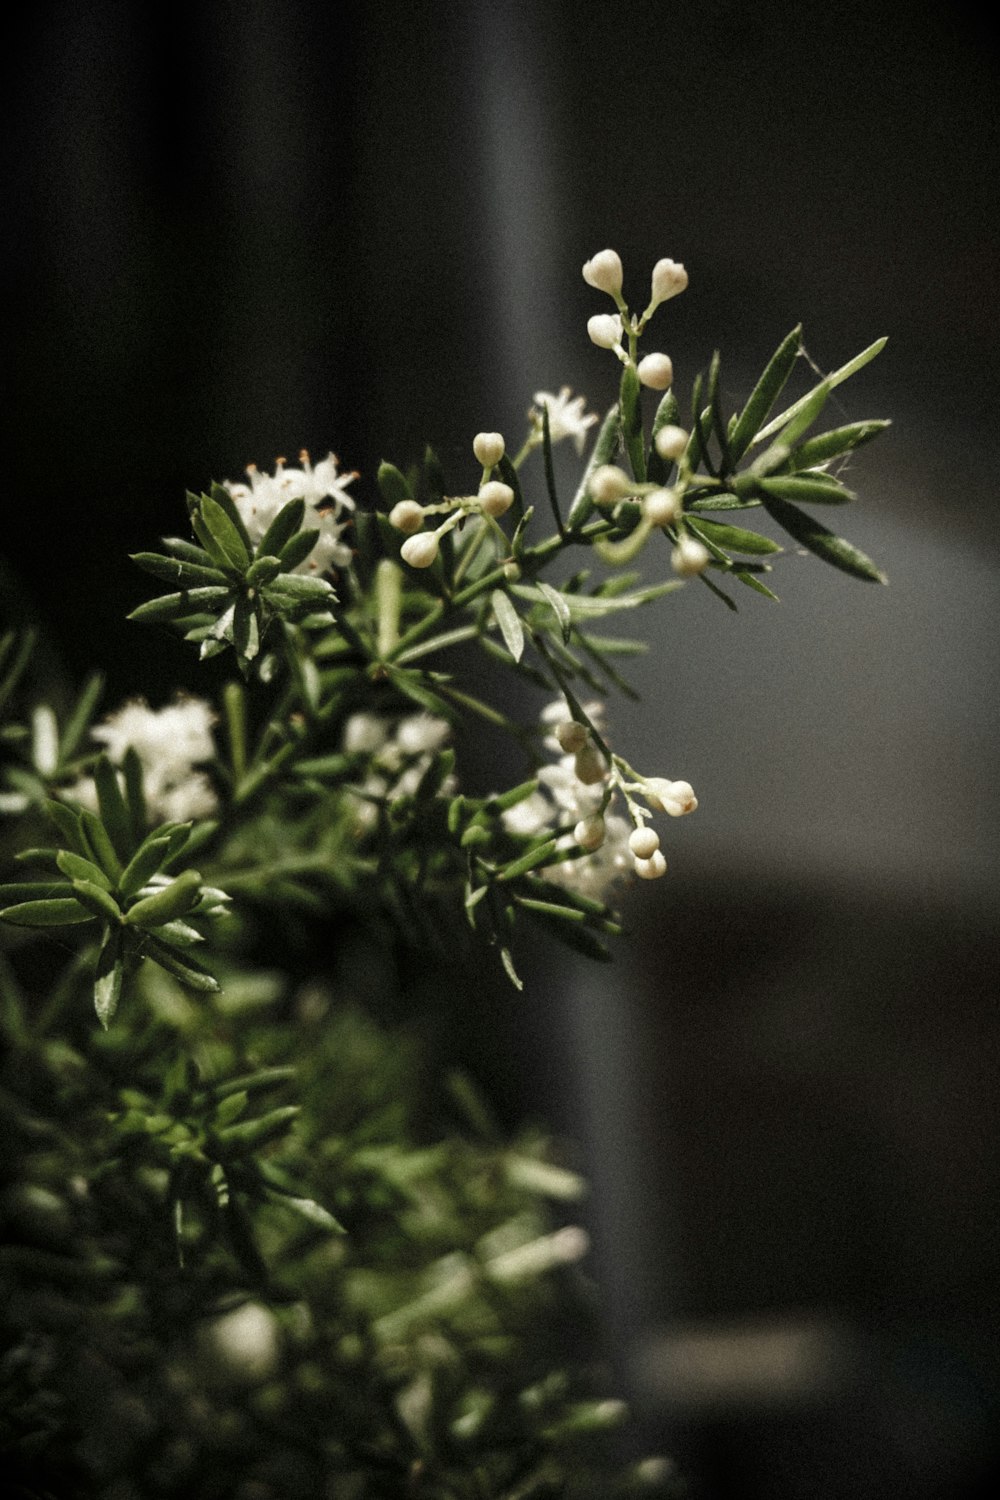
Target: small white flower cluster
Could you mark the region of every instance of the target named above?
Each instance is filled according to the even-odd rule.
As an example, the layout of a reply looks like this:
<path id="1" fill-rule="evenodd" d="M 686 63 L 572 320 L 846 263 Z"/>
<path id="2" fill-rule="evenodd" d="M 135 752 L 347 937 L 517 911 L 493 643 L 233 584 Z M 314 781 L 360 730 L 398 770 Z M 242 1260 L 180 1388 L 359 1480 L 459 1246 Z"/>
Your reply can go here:
<path id="1" fill-rule="evenodd" d="M 599 420 L 596 414 L 584 412 L 585 399 L 581 394 L 572 398 L 570 386 L 562 386 L 557 394 L 544 391 L 536 392 L 533 398 L 533 405 L 528 414 L 536 433 L 541 436 L 543 408 L 547 413 L 550 441 L 554 444 L 568 438 L 572 438 L 578 455 L 582 455 L 588 430 Z"/>
<path id="2" fill-rule="evenodd" d="M 284 459 L 277 459 L 274 475 L 262 473 L 252 464 L 246 469 L 250 484 L 225 482 L 224 487 L 233 499 L 255 547 L 261 541 L 272 521 L 289 501 L 302 498 L 308 507 L 302 529 L 320 531 L 310 555 L 293 570 L 298 573 L 321 574 L 335 566 L 346 567 L 351 563 L 351 548 L 341 539 L 356 503 L 345 489 L 358 477 L 356 472 L 340 473 L 336 456 L 332 454 L 312 467 L 307 450 L 302 450 L 299 456 L 300 468 L 288 468 Z"/>
<path id="3" fill-rule="evenodd" d="M 403 561 L 413 568 L 422 569 L 431 567 L 438 555 L 441 539 L 471 513 L 495 522 L 509 510 L 515 499 L 513 487 L 501 481 L 490 478 L 491 472 L 505 454 L 505 440 L 499 432 L 481 432 L 473 439 L 473 452 L 483 468 L 482 480 L 476 495 L 447 498 L 438 504 L 424 506 L 412 499 L 403 499 L 393 506 L 388 517 L 390 524 L 408 537 L 399 550 Z M 426 517 L 446 513 L 446 518 L 433 530 L 422 530 Z"/>
<path id="4" fill-rule="evenodd" d="M 543 710 L 542 722 L 551 729 L 543 744 L 561 758 L 537 772 L 540 789 L 502 814 L 505 827 L 512 833 L 534 837 L 572 821 L 573 831 L 562 835 L 556 844 L 560 851 L 580 847 L 581 857 L 545 867 L 545 877 L 599 901 L 606 900 L 616 881 L 631 871 L 646 879 L 660 878 L 667 867 L 656 831 L 645 825 L 646 810 L 638 806 L 630 793 L 636 793 L 653 809 L 677 817 L 695 810 L 698 804 L 690 784 L 657 777 L 627 783 L 609 767 L 586 726 L 568 717 L 565 703 L 560 699 Z M 583 711 L 599 733 L 603 734 L 603 705 L 589 702 Z M 631 821 L 610 810 L 620 789 L 626 799 Z"/>
<path id="5" fill-rule="evenodd" d="M 345 722 L 341 747 L 349 755 L 367 755 L 369 759 L 366 776 L 350 796 L 356 838 L 360 838 L 377 823 L 377 804 L 414 794 L 434 756 L 447 742 L 452 730 L 447 722 L 426 712 L 418 712 L 395 721 L 368 712 L 358 712 Z M 454 778 L 448 777 L 442 787 L 442 795 L 453 795 L 456 788 Z"/>
<path id="6" fill-rule="evenodd" d="M 129 748 L 135 749 L 142 769 L 144 794 L 149 815 L 156 822 L 184 822 L 208 816 L 216 809 L 217 797 L 206 774 L 195 767 L 214 758 L 216 752 L 212 732 L 215 716 L 209 703 L 196 698 L 178 698 L 174 703 L 155 711 L 142 700 L 131 700 L 91 731 L 92 737 L 103 745 L 113 765 L 120 766 Z M 96 811 L 98 805 L 93 779 L 86 778 L 66 790 L 65 795 Z"/>
<path id="7" fill-rule="evenodd" d="M 652 271 L 650 302 L 640 318 L 631 316 L 623 297 L 623 269 L 620 257 L 614 250 L 606 249 L 585 262 L 582 274 L 588 285 L 611 296 L 618 308 L 617 314 L 597 314 L 588 319 L 588 335 L 597 346 L 610 349 L 626 364 L 634 363 L 641 383 L 651 389 L 667 390 L 673 382 L 673 366 L 668 355 L 661 353 L 648 353 L 636 362 L 635 357 L 637 340 L 649 319 L 661 303 L 677 295 L 688 286 L 688 277 L 683 265 L 666 258 L 659 260 Z M 631 347 L 628 352 L 623 348 L 626 336 Z"/>

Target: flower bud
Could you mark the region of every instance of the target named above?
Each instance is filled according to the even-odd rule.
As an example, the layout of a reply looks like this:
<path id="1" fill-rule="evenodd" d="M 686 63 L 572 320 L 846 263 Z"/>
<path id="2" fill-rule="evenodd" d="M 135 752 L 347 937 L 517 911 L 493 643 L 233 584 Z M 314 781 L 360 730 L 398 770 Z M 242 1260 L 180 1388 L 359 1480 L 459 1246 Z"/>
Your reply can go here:
<path id="1" fill-rule="evenodd" d="M 496 432 L 481 432 L 473 439 L 473 449 L 475 457 L 485 469 L 489 469 L 498 464 L 505 451 L 505 442 L 503 436 Z"/>
<path id="2" fill-rule="evenodd" d="M 577 843 L 588 852 L 592 852 L 604 844 L 606 833 L 605 821 L 602 815 L 596 814 L 578 822 L 573 830 L 574 837 Z"/>
<path id="3" fill-rule="evenodd" d="M 590 477 L 588 484 L 589 493 L 597 505 L 612 505 L 634 493 L 635 486 L 622 469 L 614 465 L 606 464 L 596 468 Z"/>
<path id="4" fill-rule="evenodd" d="M 623 330 L 620 316 L 616 314 L 598 314 L 589 318 L 587 326 L 588 334 L 592 342 L 597 346 L 612 349 L 621 342 Z"/>
<path id="5" fill-rule="evenodd" d="M 510 486 L 500 481 L 489 481 L 481 487 L 477 497 L 481 510 L 486 514 L 495 518 L 503 515 L 512 506 L 514 499 L 514 491 Z"/>
<path id="6" fill-rule="evenodd" d="M 651 301 L 654 307 L 686 290 L 688 283 L 688 275 L 683 265 L 668 258 L 659 260 L 654 267 L 651 280 Z"/>
<path id="7" fill-rule="evenodd" d="M 560 722 L 555 729 L 555 737 L 565 754 L 575 754 L 589 742 L 589 732 L 585 725 L 573 720 Z"/>
<path id="8" fill-rule="evenodd" d="M 646 779 L 643 784 L 642 795 L 650 807 L 674 817 L 682 816 L 697 809 L 698 803 L 690 783 L 682 781 L 674 782 L 667 778 L 656 777 Z"/>
<path id="9" fill-rule="evenodd" d="M 698 801 L 690 784 L 685 781 L 677 781 L 672 784 L 672 795 L 665 803 L 664 809 L 671 817 L 683 816 L 696 810 L 698 806 Z"/>
<path id="10" fill-rule="evenodd" d="M 674 524 L 679 518 L 682 512 L 682 502 L 676 491 L 666 488 L 660 488 L 646 495 L 642 501 L 642 511 L 647 520 L 655 527 L 664 527 Z"/>
<path id="11" fill-rule="evenodd" d="M 623 267 L 619 255 L 611 249 L 604 249 L 584 264 L 582 274 L 587 284 L 612 296 L 621 293 L 623 282 Z"/>
<path id="12" fill-rule="evenodd" d="M 636 859 L 647 860 L 651 859 L 661 844 L 659 836 L 654 829 L 643 826 L 634 828 L 629 838 L 629 847 Z"/>
<path id="13" fill-rule="evenodd" d="M 395 504 L 389 513 L 388 520 L 393 527 L 409 535 L 414 533 L 420 529 L 423 523 L 424 515 L 423 507 L 412 499 L 404 499 Z"/>
<path id="14" fill-rule="evenodd" d="M 587 785 L 593 785 L 603 780 L 606 774 L 607 768 L 603 757 L 594 745 L 588 743 L 576 752 L 574 760 L 574 772 L 578 780 Z"/>
<path id="15" fill-rule="evenodd" d="M 671 555 L 671 568 L 681 577 L 696 576 L 704 571 L 710 560 L 710 555 L 706 547 L 696 539 L 685 536 L 679 540 Z"/>
<path id="16" fill-rule="evenodd" d="M 518 562 L 513 559 L 509 559 L 503 563 L 503 571 L 505 579 L 509 582 L 518 582 L 522 576 L 522 570 Z"/>
<path id="17" fill-rule="evenodd" d="M 664 461 L 675 462 L 681 458 L 687 446 L 689 435 L 683 428 L 671 424 L 667 424 L 660 428 L 654 439 L 654 444 L 657 452 Z"/>
<path id="18" fill-rule="evenodd" d="M 422 532 L 411 537 L 402 545 L 401 556 L 406 563 L 415 568 L 426 568 L 431 566 L 438 554 L 439 546 L 438 537 L 435 532 Z"/>
<path id="19" fill-rule="evenodd" d="M 666 873 L 667 867 L 666 859 L 660 850 L 656 850 L 650 859 L 635 859 L 635 869 L 640 878 L 651 880 L 660 878 Z"/>
<path id="20" fill-rule="evenodd" d="M 663 390 L 669 388 L 673 380 L 673 367 L 669 356 L 661 353 L 651 353 L 644 356 L 638 363 L 637 372 L 641 383 L 650 389 Z"/>

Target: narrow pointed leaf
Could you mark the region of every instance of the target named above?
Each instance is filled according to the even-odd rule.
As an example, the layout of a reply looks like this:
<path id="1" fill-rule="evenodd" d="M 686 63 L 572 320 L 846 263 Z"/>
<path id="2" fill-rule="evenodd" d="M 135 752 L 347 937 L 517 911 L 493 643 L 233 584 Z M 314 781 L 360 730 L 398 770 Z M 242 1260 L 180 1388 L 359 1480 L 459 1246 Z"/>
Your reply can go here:
<path id="1" fill-rule="evenodd" d="M 413 499 L 408 481 L 401 471 L 390 462 L 384 460 L 380 463 L 377 473 L 377 482 L 379 490 L 386 505 L 391 508 L 404 499 Z"/>
<path id="2" fill-rule="evenodd" d="M 152 623 L 165 622 L 197 613 L 206 608 L 211 609 L 222 604 L 231 592 L 224 586 L 208 586 L 165 595 L 140 605 L 126 617 L 131 621 Z"/>
<path id="3" fill-rule="evenodd" d="M 101 819 L 114 847 L 116 855 L 123 862 L 129 858 L 134 847 L 130 814 L 123 798 L 117 775 L 106 754 L 102 754 L 96 762 L 93 773 L 97 792 Z"/>
<path id="4" fill-rule="evenodd" d="M 493 610 L 507 648 L 515 662 L 519 662 L 523 654 L 525 641 L 521 620 L 509 597 L 503 590 L 498 589 L 493 592 L 491 599 Z"/>
<path id="5" fill-rule="evenodd" d="M 235 530 L 248 555 L 253 555 L 253 544 L 239 508 L 226 487 L 214 481 L 210 487 L 210 498 L 223 512 Z"/>
<path id="6" fill-rule="evenodd" d="M 279 559 L 283 575 L 291 575 L 310 555 L 314 549 L 320 534 L 317 528 L 296 531 L 280 548 Z"/>
<path id="7" fill-rule="evenodd" d="M 257 556 L 278 556 L 285 545 L 301 528 L 305 513 L 305 501 L 300 497 L 290 501 L 280 509 L 268 527 L 256 549 Z"/>
<path id="8" fill-rule="evenodd" d="M 124 937 L 119 927 L 113 927 L 107 933 L 98 957 L 94 987 L 94 999 L 96 1014 L 103 1028 L 107 1029 L 117 1009 L 121 996 L 125 974 L 125 960 Z"/>
<path id="9" fill-rule="evenodd" d="M 869 557 L 849 542 L 837 536 L 790 503 L 773 496 L 764 499 L 765 507 L 775 520 L 798 542 L 830 565 L 862 580 L 883 583 L 888 581 L 885 575 Z"/>
<path id="10" fill-rule="evenodd" d="M 770 360 L 737 420 L 728 439 L 732 463 L 738 463 L 756 437 L 787 381 L 801 348 L 801 324 L 788 334 Z"/>
<path id="11" fill-rule="evenodd" d="M 750 555 L 768 555 L 782 551 L 780 545 L 767 536 L 745 529 L 699 517 L 697 521 L 689 518 L 687 524 L 694 535 L 707 543 L 712 542 L 718 547 Z"/>
<path id="12" fill-rule="evenodd" d="M 647 481 L 657 484 L 664 484 L 672 465 L 660 457 L 655 446 L 656 435 L 666 426 L 679 425 L 680 410 L 678 402 L 673 390 L 668 390 L 661 399 L 654 417 L 647 457 Z"/>
<path id="13" fill-rule="evenodd" d="M 113 884 L 117 882 L 121 872 L 122 864 L 102 820 L 85 808 L 81 808 L 79 814 L 86 847 L 85 851 L 86 857 L 94 859 L 105 872 Z"/>
<path id="14" fill-rule="evenodd" d="M 163 581 L 174 585 L 176 589 L 201 586 L 225 586 L 225 576 L 220 570 L 207 564 L 199 564 L 151 552 L 131 554 L 131 561 L 146 572 Z"/>
<path id="15" fill-rule="evenodd" d="M 65 765 L 73 756 L 89 726 L 104 685 L 104 679 L 102 673 L 95 673 L 90 676 L 82 689 L 61 733 L 59 751 L 60 764 Z"/>
<path id="16" fill-rule="evenodd" d="M 120 923 L 121 913 L 118 905 L 107 889 L 92 880 L 73 880 L 73 890 L 78 902 L 103 921 L 116 925 Z"/>
<path id="17" fill-rule="evenodd" d="M 794 449 L 790 457 L 791 467 L 796 470 L 811 468 L 836 458 L 874 439 L 892 424 L 886 420 L 869 420 L 846 425 L 815 436 Z"/>
<path id="18" fill-rule="evenodd" d="M 881 352 L 888 340 L 884 337 L 877 340 L 834 373 L 826 377 L 826 383 L 831 390 L 839 385 L 863 368 Z M 765 428 L 759 431 L 754 441 L 758 443 L 764 441 L 785 426 L 789 422 L 814 393 L 810 392 L 783 412 Z"/>
<path id="19" fill-rule="evenodd" d="M 553 611 L 559 624 L 564 642 L 568 643 L 570 638 L 572 626 L 572 619 L 569 605 L 563 595 L 546 582 L 539 581 L 537 585 L 539 591 Z"/>
<path id="20" fill-rule="evenodd" d="M 108 892 L 111 888 L 111 882 L 103 871 L 93 862 L 68 850 L 59 850 L 55 859 L 59 870 L 71 881 L 82 880 L 92 882 Z"/>
<path id="21" fill-rule="evenodd" d="M 569 511 L 568 526 L 571 530 L 581 527 L 593 510 L 593 501 L 589 493 L 589 482 L 596 468 L 612 462 L 618 451 L 621 438 L 620 408 L 616 402 L 607 412 Z"/>
<path id="22" fill-rule="evenodd" d="M 78 901 L 74 899 L 56 897 L 22 902 L 0 909 L 0 920 L 11 925 L 35 928 L 69 925 L 74 925 L 95 919 L 90 911 L 81 907 Z"/>
<path id="23" fill-rule="evenodd" d="M 170 836 L 147 838 L 123 872 L 119 882 L 119 888 L 123 897 L 130 897 L 146 885 L 150 878 L 160 870 L 170 844 Z"/>
<path id="24" fill-rule="evenodd" d="M 773 475 L 759 480 L 758 485 L 762 494 L 798 503 L 813 504 L 842 504 L 851 502 L 856 498 L 855 494 L 842 485 L 833 476 L 796 474 L 792 475 Z"/>
<path id="25" fill-rule="evenodd" d="M 559 505 L 555 482 L 548 404 L 543 402 L 542 409 L 543 464 L 548 497 L 559 534 L 564 535 L 565 530 Z"/>
<path id="26" fill-rule="evenodd" d="M 149 896 L 141 899 L 129 908 L 124 920 L 131 926 L 153 927 L 184 914 L 196 903 L 202 882 L 198 871 L 189 870 L 184 872 L 168 885 Z"/>
<path id="27" fill-rule="evenodd" d="M 525 516 L 525 504 L 518 473 L 506 452 L 501 458 L 496 468 L 502 481 L 510 486 L 514 493 L 514 503 L 511 509 L 513 517 L 518 524 L 518 531 L 515 532 L 514 545 L 520 540 L 519 534 L 520 526 Z"/>
<path id="28" fill-rule="evenodd" d="M 145 934 L 142 940 L 142 947 L 145 954 L 186 985 L 197 990 L 207 992 L 217 992 L 220 987 L 217 980 L 212 975 L 185 952 L 181 952 L 149 934 Z"/>
<path id="29" fill-rule="evenodd" d="M 623 368 L 619 396 L 622 437 L 635 480 L 641 483 L 645 481 L 646 473 L 641 411 L 641 383 L 635 366 L 630 363 Z"/>

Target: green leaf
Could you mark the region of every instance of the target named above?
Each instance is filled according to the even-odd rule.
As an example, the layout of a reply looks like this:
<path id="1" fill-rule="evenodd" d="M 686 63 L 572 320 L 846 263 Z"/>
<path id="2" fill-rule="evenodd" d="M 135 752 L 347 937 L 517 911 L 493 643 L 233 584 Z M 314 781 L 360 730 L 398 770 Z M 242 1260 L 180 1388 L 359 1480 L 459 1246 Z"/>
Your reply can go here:
<path id="1" fill-rule="evenodd" d="M 72 884 L 74 893 L 79 903 L 101 919 L 113 924 L 120 923 L 121 913 L 117 903 L 105 887 L 87 879 L 74 879 Z"/>
<path id="2" fill-rule="evenodd" d="M 377 473 L 377 482 L 380 493 L 387 506 L 391 508 L 402 500 L 414 498 L 407 479 L 397 467 L 384 459 L 380 464 Z"/>
<path id="3" fill-rule="evenodd" d="M 515 968 L 510 950 L 507 946 L 502 946 L 500 952 L 501 961 L 509 980 L 519 991 L 523 991 L 524 987 L 523 982 L 518 975 Z"/>
<path id="4" fill-rule="evenodd" d="M 557 848 L 556 839 L 548 839 L 503 868 L 496 876 L 497 882 L 508 882 L 540 866 L 552 863 Z"/>
<path id="5" fill-rule="evenodd" d="M 29 629 L 22 633 L 15 648 L 18 637 L 12 632 L 8 632 L 3 638 L 3 662 L 12 655 L 12 659 L 0 683 L 0 712 L 13 694 L 30 660 L 37 638 L 37 632 Z"/>
<path id="6" fill-rule="evenodd" d="M 169 884 L 148 897 L 143 898 L 130 907 L 125 915 L 125 922 L 132 926 L 155 927 L 189 911 L 197 902 L 202 882 L 200 874 L 192 869 L 184 872 Z"/>
<path id="7" fill-rule="evenodd" d="M 620 410 L 616 402 L 609 410 L 605 417 L 569 511 L 568 526 L 570 530 L 579 529 L 587 519 L 594 507 L 589 491 L 590 480 L 596 468 L 612 462 L 618 451 L 621 431 Z"/>
<path id="8" fill-rule="evenodd" d="M 507 648 L 515 662 L 519 662 L 523 654 L 525 642 L 522 622 L 509 597 L 505 591 L 498 589 L 493 591 L 491 598 L 493 610 Z"/>
<path id="9" fill-rule="evenodd" d="M 214 482 L 210 485 L 210 495 L 212 500 L 224 513 L 236 531 L 244 548 L 248 554 L 252 556 L 254 550 L 252 541 L 240 511 L 228 490 L 224 485 Z"/>
<path id="10" fill-rule="evenodd" d="M 887 420 L 868 420 L 845 425 L 815 436 L 793 450 L 790 456 L 791 467 L 795 470 L 811 468 L 830 461 L 872 440 L 892 424 Z"/>
<path id="11" fill-rule="evenodd" d="M 680 410 L 678 401 L 672 390 L 668 390 L 659 402 L 652 425 L 650 442 L 647 455 L 647 480 L 658 485 L 664 484 L 672 465 L 661 458 L 655 447 L 655 437 L 663 427 L 679 425 Z"/>
<path id="12" fill-rule="evenodd" d="M 525 513 L 525 507 L 523 494 L 518 473 L 506 452 L 495 467 L 502 482 L 508 484 L 514 492 L 514 502 L 511 512 L 516 522 L 520 523 Z M 516 531 L 515 536 L 515 544 L 520 539 Z"/>
<path id="13" fill-rule="evenodd" d="M 72 757 L 90 724 L 92 716 L 103 689 L 104 679 L 102 673 L 95 673 L 90 676 L 82 689 L 61 733 L 59 752 L 60 764 L 65 765 Z"/>
<path id="14" fill-rule="evenodd" d="M 0 907 L 32 900 L 71 896 L 72 892 L 71 882 L 57 879 L 50 879 L 43 881 L 23 881 L 0 884 Z"/>
<path id="15" fill-rule="evenodd" d="M 306 529 L 297 532 L 285 542 L 280 550 L 279 559 L 283 575 L 293 575 L 296 568 L 308 558 L 314 549 L 320 534 L 318 529 Z"/>
<path id="16" fill-rule="evenodd" d="M 572 627 L 571 608 L 565 597 L 558 591 L 546 582 L 539 581 L 536 586 L 553 611 L 559 624 L 564 642 L 569 643 Z"/>
<path id="17" fill-rule="evenodd" d="M 401 669 L 392 664 L 387 664 L 386 669 L 393 684 L 402 694 L 433 714 L 450 720 L 453 716 L 453 711 L 445 700 L 429 688 L 422 674 L 415 670 Z"/>
<path id="18" fill-rule="evenodd" d="M 228 1126 L 218 1133 L 228 1152 L 245 1154 L 271 1141 L 287 1134 L 293 1123 L 301 1113 L 300 1105 L 288 1105 L 279 1107 L 258 1118 Z"/>
<path id="19" fill-rule="evenodd" d="M 117 775 L 107 755 L 102 753 L 96 762 L 93 773 L 96 786 L 101 819 L 118 857 L 123 862 L 129 858 L 134 846 L 130 814 L 122 795 Z"/>
<path id="20" fill-rule="evenodd" d="M 257 613 L 252 601 L 241 595 L 235 602 L 233 621 L 233 644 L 239 658 L 245 662 L 252 661 L 258 654 L 260 643 L 260 634 Z"/>
<path id="21" fill-rule="evenodd" d="M 773 496 L 766 496 L 763 502 L 768 513 L 798 542 L 830 565 L 862 580 L 887 583 L 886 576 L 869 557 L 849 542 L 837 536 L 788 502 Z"/>
<path id="22" fill-rule="evenodd" d="M 171 555 L 200 566 L 211 566 L 213 560 L 205 549 L 186 539 L 171 537 L 164 537 L 161 542 Z M 193 504 L 196 508 L 199 498 L 188 493 L 189 513 Z"/>
<path id="23" fill-rule="evenodd" d="M 158 835 L 146 839 L 124 870 L 119 882 L 119 890 L 124 897 L 129 898 L 145 886 L 151 877 L 159 871 L 164 861 L 171 842 L 170 837 Z"/>
<path id="24" fill-rule="evenodd" d="M 242 574 L 250 562 L 250 552 L 234 522 L 218 502 L 209 496 L 202 496 L 198 510 L 192 518 L 192 523 L 199 538 L 217 560 L 225 567 L 231 568 Z"/>
<path id="25" fill-rule="evenodd" d="M 887 342 L 887 337 L 882 337 L 876 341 L 835 372 L 825 378 L 825 383 L 831 391 L 863 368 L 881 352 Z M 809 392 L 776 418 L 765 428 L 758 432 L 754 442 L 758 443 L 764 441 L 787 424 L 811 398 L 814 393 Z"/>
<path id="26" fill-rule="evenodd" d="M 782 551 L 780 545 L 762 534 L 699 517 L 697 521 L 689 517 L 687 521 L 688 529 L 698 538 L 717 547 L 752 555 L 767 555 Z"/>
<path id="27" fill-rule="evenodd" d="M 629 363 L 623 369 L 620 386 L 619 398 L 622 437 L 635 480 L 640 483 L 645 482 L 646 474 L 641 409 L 641 385 L 635 364 Z"/>
<path id="28" fill-rule="evenodd" d="M 51 798 L 44 803 L 44 809 L 65 842 L 77 852 L 86 857 L 90 857 L 90 850 L 83 832 L 80 811 L 60 801 Z"/>
<path id="29" fill-rule="evenodd" d="M 149 552 L 141 552 L 129 555 L 134 563 L 148 573 L 179 588 L 198 586 L 225 585 L 225 576 L 220 570 L 209 565 L 194 563 L 180 559 Z"/>
<path id="30" fill-rule="evenodd" d="M 222 585 L 192 589 L 159 597 L 140 605 L 127 616 L 129 620 L 137 622 L 165 622 L 199 612 L 204 608 L 213 609 L 223 604 L 230 596 L 230 590 Z"/>
<path id="31" fill-rule="evenodd" d="M 220 987 L 216 978 L 193 959 L 147 932 L 142 939 L 142 951 L 150 958 L 187 986 L 201 992 L 217 992 Z"/>
<path id="32" fill-rule="evenodd" d="M 325 606 L 336 601 L 336 594 L 331 584 L 324 578 L 312 575 L 283 572 L 263 591 L 269 600 L 283 600 L 292 605 L 308 604 L 315 606 Z"/>
<path id="33" fill-rule="evenodd" d="M 542 402 L 542 431 L 543 463 L 547 492 L 559 536 L 565 534 L 555 483 L 548 404 Z"/>
<path id="34" fill-rule="evenodd" d="M 842 485 L 833 477 L 820 474 L 812 475 L 796 474 L 792 475 L 774 475 L 758 480 L 758 487 L 763 494 L 794 502 L 812 504 L 841 504 L 850 502 L 856 498 L 855 494 Z"/>
<path id="35" fill-rule="evenodd" d="M 736 568 L 733 574 L 740 582 L 773 602 L 780 602 L 780 598 L 757 577 L 744 569 Z"/>
<path id="36" fill-rule="evenodd" d="M 346 1234 L 347 1230 L 332 1214 L 313 1199 L 308 1197 L 297 1196 L 276 1187 L 269 1187 L 269 1196 L 276 1202 L 295 1212 L 306 1221 L 316 1227 L 333 1233 Z"/>
<path id="37" fill-rule="evenodd" d="M 94 999 L 96 1014 L 103 1028 L 107 1029 L 117 1009 L 121 996 L 125 974 L 125 950 L 124 935 L 116 925 L 107 932 L 98 957 L 94 986 Z"/>
<path id="38" fill-rule="evenodd" d="M 86 857 L 94 859 L 105 872 L 113 884 L 117 883 L 121 873 L 122 866 L 108 833 L 101 819 L 84 807 L 78 812 L 86 846 L 85 851 Z"/>
<path id="39" fill-rule="evenodd" d="M 301 528 L 305 513 L 305 501 L 300 497 L 290 501 L 279 510 L 265 532 L 256 550 L 257 557 L 278 557 L 282 549 Z"/>
<path id="40" fill-rule="evenodd" d="M 125 785 L 125 797 L 129 813 L 133 844 L 138 844 L 144 837 L 147 820 L 147 813 L 143 785 L 143 773 L 139 755 L 133 746 L 128 746 L 122 761 L 122 769 Z"/>
<path id="41" fill-rule="evenodd" d="M 111 888 L 111 882 L 103 871 L 91 861 L 81 856 L 66 850 L 59 850 L 56 856 L 56 863 L 59 870 L 72 881 L 82 880 L 92 882 L 108 892 Z"/>
<path id="42" fill-rule="evenodd" d="M 0 920 L 12 925 L 33 928 L 79 924 L 93 919 L 92 913 L 84 908 L 73 898 L 52 898 L 24 901 L 0 910 Z"/>
<path id="43" fill-rule="evenodd" d="M 758 431 L 767 418 L 788 379 L 801 347 L 801 325 L 797 325 L 785 338 L 767 365 L 729 435 L 729 447 L 732 464 L 738 463 L 757 436 Z"/>

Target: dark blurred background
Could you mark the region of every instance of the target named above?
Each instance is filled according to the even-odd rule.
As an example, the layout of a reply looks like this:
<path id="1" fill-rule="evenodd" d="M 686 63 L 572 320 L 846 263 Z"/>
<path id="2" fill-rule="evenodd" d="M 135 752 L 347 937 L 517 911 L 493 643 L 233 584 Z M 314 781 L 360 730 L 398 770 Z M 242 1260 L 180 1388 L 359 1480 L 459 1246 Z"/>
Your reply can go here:
<path id="1" fill-rule="evenodd" d="M 971 1496 L 989 1483 L 1000 1414 L 996 931 L 998 518 L 994 481 L 998 360 L 997 55 L 993 24 L 973 5 L 656 3 L 328 4 L 270 0 L 91 2 L 27 6 L 5 23 L 8 97 L 4 138 L 4 615 L 45 617 L 65 671 L 107 670 L 110 704 L 141 686 L 156 704 L 180 682 L 204 687 L 179 645 L 121 622 L 147 590 L 125 555 L 182 526 L 183 491 L 306 447 L 360 470 L 364 497 L 380 456 L 404 463 L 428 440 L 462 473 L 477 429 L 519 434 L 533 392 L 569 383 L 600 410 L 611 399 L 611 361 L 587 342 L 583 322 L 602 302 L 579 278 L 582 260 L 607 244 L 620 250 L 637 303 L 658 256 L 685 261 L 692 286 L 658 315 L 653 342 L 672 354 L 680 395 L 719 345 L 731 404 L 797 320 L 815 364 L 831 370 L 881 333 L 891 338 L 883 357 L 839 393 L 834 415 L 894 417 L 892 434 L 858 456 L 855 478 L 864 498 L 843 529 L 890 572 L 889 590 L 858 584 L 794 553 L 778 562 L 779 607 L 748 596 L 737 618 L 695 586 L 649 615 L 655 646 L 637 674 L 644 703 L 615 706 L 613 732 L 643 769 L 692 780 L 703 805 L 671 833 L 671 875 L 629 897 L 631 945 L 601 972 L 542 955 L 532 997 L 490 1014 L 526 1107 L 580 1139 L 593 1179 L 594 1270 L 607 1291 L 616 1356 L 649 1442 L 674 1452 L 692 1497 L 785 1500 Z"/>

